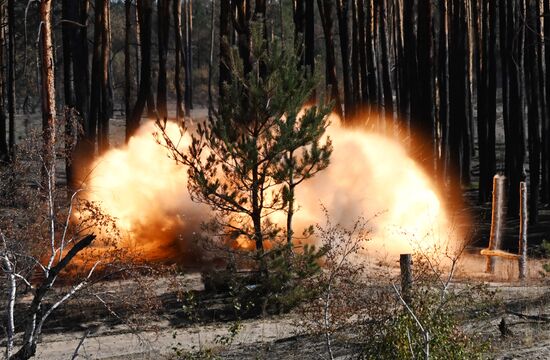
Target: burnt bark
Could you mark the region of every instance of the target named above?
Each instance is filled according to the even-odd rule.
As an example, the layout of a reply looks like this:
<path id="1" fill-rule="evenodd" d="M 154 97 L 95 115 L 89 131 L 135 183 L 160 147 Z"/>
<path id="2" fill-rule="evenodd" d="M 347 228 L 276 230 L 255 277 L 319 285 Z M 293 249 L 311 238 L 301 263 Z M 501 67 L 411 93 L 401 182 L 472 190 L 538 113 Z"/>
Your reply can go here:
<path id="1" fill-rule="evenodd" d="M 140 85 L 137 99 L 132 113 L 130 126 L 127 127 L 126 132 L 126 142 L 133 135 L 139 126 L 142 115 L 148 98 L 151 94 L 151 29 L 152 7 L 152 0 L 138 0 L 137 5 L 138 17 L 140 26 L 141 42 L 141 68 Z"/>
<path id="2" fill-rule="evenodd" d="M 231 76 L 229 67 L 230 61 L 230 19 L 230 12 L 231 8 L 229 0 L 222 0 L 220 4 L 219 33 L 219 89 L 219 104 L 224 98 L 225 84 L 230 83 Z"/>
<path id="3" fill-rule="evenodd" d="M 336 70 L 336 60 L 334 51 L 333 24 L 333 9 L 331 0 L 317 0 L 318 7 L 324 34 L 325 45 L 326 79 L 326 83 L 327 87 L 330 87 L 330 97 L 334 104 L 333 111 L 335 111 L 342 120 L 343 118 L 342 107 L 340 98 L 338 80 Z"/>
<path id="4" fill-rule="evenodd" d="M 170 0 L 158 0 L 157 3 L 158 27 L 158 49 L 159 65 L 157 91 L 157 112 L 160 119 L 167 119 L 167 79 L 166 70 L 168 47 L 170 23 Z"/>
<path id="5" fill-rule="evenodd" d="M 16 47 L 15 40 L 15 5 L 14 0 L 8 0 L 7 5 L 8 41 L 7 77 L 7 101 L 8 121 L 9 127 L 8 146 L 11 158 L 13 154 L 15 143 L 15 101 L 16 103 L 15 94 L 15 74 L 16 62 L 15 51 Z"/>
<path id="6" fill-rule="evenodd" d="M 336 0 L 336 10 L 338 21 L 340 45 L 342 64 L 342 70 L 344 93 L 344 123 L 348 123 L 352 120 L 351 117 L 354 111 L 353 92 L 351 78 L 349 49 L 348 20 L 349 0 Z"/>
<path id="7" fill-rule="evenodd" d="M 176 91 L 176 120 L 178 121 L 185 116 L 183 105 L 183 98 L 184 92 L 182 74 L 182 66 L 185 70 L 186 65 L 184 60 L 183 45 L 183 39 L 181 27 L 182 25 L 181 19 L 182 13 L 182 5 L 181 0 L 173 0 L 173 11 L 175 42 L 175 71 L 174 84 Z"/>

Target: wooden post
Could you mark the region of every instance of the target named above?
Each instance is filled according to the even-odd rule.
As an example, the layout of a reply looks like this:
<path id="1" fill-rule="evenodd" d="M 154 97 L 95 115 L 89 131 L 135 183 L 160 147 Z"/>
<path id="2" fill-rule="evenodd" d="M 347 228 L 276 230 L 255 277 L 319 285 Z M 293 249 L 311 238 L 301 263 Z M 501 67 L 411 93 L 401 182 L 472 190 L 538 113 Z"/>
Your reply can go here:
<path id="1" fill-rule="evenodd" d="M 527 268 L 527 227 L 528 223 L 527 202 L 527 191 L 526 182 L 520 182 L 520 225 L 519 244 L 519 248 L 518 250 L 519 254 L 518 261 L 519 275 L 519 279 L 522 280 L 526 278 Z"/>
<path id="2" fill-rule="evenodd" d="M 401 284 L 402 298 L 408 303 L 410 300 L 410 294 L 412 287 L 413 278 L 412 275 L 412 254 L 401 254 L 400 257 Z"/>
<path id="3" fill-rule="evenodd" d="M 493 180 L 492 211 L 491 228 L 488 249 L 491 250 L 497 250 L 500 246 L 503 212 L 503 198 L 504 181 L 505 177 L 498 174 L 494 176 Z M 488 273 L 494 273 L 496 259 L 494 256 L 487 256 L 486 271 Z"/>

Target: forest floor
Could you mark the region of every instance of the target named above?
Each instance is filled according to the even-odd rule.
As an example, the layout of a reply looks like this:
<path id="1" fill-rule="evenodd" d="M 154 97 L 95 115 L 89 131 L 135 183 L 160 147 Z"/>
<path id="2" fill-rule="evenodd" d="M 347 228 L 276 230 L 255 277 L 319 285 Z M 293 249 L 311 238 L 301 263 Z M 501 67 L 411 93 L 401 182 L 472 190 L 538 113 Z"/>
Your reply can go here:
<path id="1" fill-rule="evenodd" d="M 174 357 L 177 350 L 191 351 L 208 350 L 222 358 L 233 359 L 314 359 L 326 357 L 325 341 L 321 335 L 304 334 L 296 313 L 245 320 L 241 321 L 242 328 L 226 345 L 233 322 L 214 317 L 208 321 L 192 323 L 185 321 L 182 306 L 176 299 L 177 295 L 166 286 L 158 286 L 156 291 L 163 307 L 155 311 L 156 316 L 143 322 L 121 321 L 116 314 L 123 316 L 124 309 L 108 309 L 84 295 L 60 310 L 47 325 L 37 351 L 37 359 L 69 359 L 85 335 L 77 358 L 94 359 L 154 359 Z M 461 270 L 457 274 L 456 284 L 478 282 L 486 283 L 490 291 L 494 290 L 499 301 L 491 316 L 482 320 L 473 315 L 464 319 L 463 327 L 466 332 L 478 334 L 491 341 L 492 347 L 486 358 L 503 359 L 550 359 L 550 321 L 539 320 L 550 317 L 550 290 L 548 280 L 539 276 L 542 260 L 530 261 L 529 281 L 520 284 L 516 279 L 517 266 L 514 262 L 503 260 L 497 265 L 497 276 L 488 276 L 482 272 L 484 260 L 479 254 L 479 247 L 468 248 Z M 473 218 L 479 219 L 477 225 L 477 245 L 486 243 L 490 222 L 490 204 L 477 205 L 475 199 L 476 193 L 473 188 L 464 190 L 465 199 Z M 550 239 L 550 210 L 542 208 L 540 223 L 529 228 L 531 244 L 539 244 L 544 239 Z M 132 299 L 137 288 L 129 281 L 125 283 L 115 282 L 102 284 L 104 292 L 114 293 L 118 296 Z M 121 135 L 125 132 L 123 116 L 117 116 L 112 123 L 112 145 L 122 145 Z M 188 290 L 200 291 L 204 289 L 200 274 L 190 273 L 181 277 Z M 517 237 L 519 223 L 515 220 L 506 221 L 505 237 Z M 502 318 L 506 320 L 513 334 L 505 338 L 501 338 L 498 326 Z M 335 355 L 339 358 L 348 357 L 353 350 L 337 343 Z M 206 117 L 206 109 L 199 109 L 192 114 L 196 118 Z M 224 299 L 213 299 L 210 305 L 215 309 Z M 474 177 L 479 168 L 475 158 L 473 164 Z M 523 318 L 512 313 L 533 316 L 533 318 Z M 499 154 L 503 154 L 502 144 L 498 143 Z M 19 136 L 24 137 L 27 130 L 21 129 Z M 391 268 L 391 272 L 397 272 L 398 268 Z"/>

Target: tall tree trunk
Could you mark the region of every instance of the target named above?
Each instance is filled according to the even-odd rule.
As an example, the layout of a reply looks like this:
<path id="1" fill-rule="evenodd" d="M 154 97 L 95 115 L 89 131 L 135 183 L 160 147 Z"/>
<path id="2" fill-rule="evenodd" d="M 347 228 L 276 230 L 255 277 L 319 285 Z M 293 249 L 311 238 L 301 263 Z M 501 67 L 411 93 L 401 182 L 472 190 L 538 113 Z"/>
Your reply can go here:
<path id="1" fill-rule="evenodd" d="M 9 160 L 9 154 L 7 138 L 7 120 L 5 112 L 4 103 L 5 89 L 4 76 L 0 73 L 0 164 L 5 161 Z M 0 64 L 4 64 L 4 32 L 0 27 Z M 4 23 L 4 10 L 3 6 L 0 6 L 0 23 Z"/>
<path id="2" fill-rule="evenodd" d="M 352 35 L 351 39 L 352 44 L 351 53 L 351 67 L 352 89 L 352 95 L 354 106 L 354 116 L 357 116 L 359 112 L 359 105 L 362 101 L 361 96 L 359 59 L 360 59 L 359 53 L 365 49 L 359 47 L 359 32 L 358 25 L 357 8 L 357 4 L 356 0 L 351 0 L 352 26 Z"/>
<path id="3" fill-rule="evenodd" d="M 317 0 L 317 2 L 324 34 L 326 57 L 325 55 L 326 67 L 326 83 L 327 87 L 330 87 L 331 99 L 334 103 L 333 111 L 335 111 L 342 120 L 343 118 L 342 107 L 340 98 L 337 74 L 336 71 L 336 60 L 334 50 L 334 40 L 332 31 L 333 27 L 333 19 L 332 0 Z"/>
<path id="4" fill-rule="evenodd" d="M 212 82 L 212 74 L 214 54 L 215 27 L 215 1 L 213 0 L 211 2 L 211 8 L 210 31 L 210 49 L 208 65 L 208 112 L 209 120 L 212 116 L 212 113 L 214 105 L 213 103 Z"/>
<path id="5" fill-rule="evenodd" d="M 314 9 L 314 0 L 305 0 L 305 30 L 304 41 L 305 63 L 306 71 L 312 76 L 314 72 L 315 64 L 314 65 L 315 56 L 315 52 L 314 50 L 315 46 L 314 22 L 315 24 Z"/>
<path id="6" fill-rule="evenodd" d="M 406 69 L 407 83 L 406 89 L 409 109 L 409 124 L 412 126 L 415 122 L 418 116 L 418 109 L 420 102 L 417 89 L 419 82 L 417 70 L 416 45 L 416 41 L 414 27 L 414 1 L 404 1 L 403 10 L 403 22 L 404 44 L 404 65 Z"/>
<path id="7" fill-rule="evenodd" d="M 466 69 L 465 56 L 463 50 L 465 46 L 465 34 L 461 25 L 465 14 L 464 3 L 460 0 L 451 0 L 450 18 L 449 55 L 449 97 L 450 113 L 449 124 L 450 164 L 454 171 L 450 178 L 453 190 L 459 189 L 459 185 L 456 181 L 457 177 L 464 173 L 464 163 L 463 158 L 470 155 L 464 147 L 464 131 L 467 126 L 467 122 L 465 98 L 465 73 Z"/>
<path id="8" fill-rule="evenodd" d="M 538 38 L 536 42 L 537 44 L 537 67 L 539 76 L 537 80 L 539 87 L 539 97 L 540 119 L 540 129 L 542 130 L 541 147 L 541 189 L 539 194 L 541 202 L 546 202 L 546 197 L 545 195 L 548 191 L 547 172 L 548 174 L 547 161 L 548 153 L 546 148 L 546 144 L 548 140 L 548 133 L 545 133 L 546 124 L 548 120 L 547 113 L 545 91 L 544 51 L 544 37 L 542 25 L 542 16 L 537 16 L 536 21 L 536 30 Z M 541 5 L 542 1 L 538 1 L 539 5 L 537 9 L 541 15 L 545 14 Z"/>
<path id="9" fill-rule="evenodd" d="M 538 217 L 538 207 L 540 176 L 540 154 L 541 150 L 540 137 L 539 88 L 538 77 L 539 79 L 538 67 L 536 63 L 537 57 L 537 49 L 538 35 L 535 31 L 537 28 L 537 20 L 539 16 L 538 6 L 538 2 L 528 1 L 527 6 L 526 22 L 528 29 L 526 32 L 524 52 L 525 76 L 525 84 L 528 113 L 528 137 L 529 159 L 529 182 L 530 186 L 529 207 L 529 221 L 536 224 Z M 520 191 L 512 188 L 511 192 L 515 190 Z"/>
<path id="10" fill-rule="evenodd" d="M 219 35 L 219 53 L 220 51 L 219 60 L 219 95 L 218 104 L 222 102 L 225 96 L 224 94 L 225 84 L 230 82 L 231 77 L 229 68 L 230 60 L 230 12 L 231 10 L 230 1 L 222 0 L 220 3 Z"/>
<path id="11" fill-rule="evenodd" d="M 109 124 L 113 109 L 112 87 L 111 80 L 110 62 L 111 44 L 110 9 L 110 0 L 103 0 L 103 4 L 101 20 L 101 30 L 102 34 L 101 39 L 101 96 L 98 126 L 98 150 L 100 155 L 109 149 Z"/>
<path id="12" fill-rule="evenodd" d="M 56 150 L 55 152 L 56 116 L 55 81 L 54 74 L 54 54 L 52 34 L 52 0 L 41 0 L 40 5 L 41 34 L 40 39 L 41 61 L 42 108 L 43 146 L 44 166 L 47 178 L 47 180 L 52 181 L 52 187 L 54 186 L 56 177 L 55 168 Z"/>
<path id="13" fill-rule="evenodd" d="M 125 66 L 124 73 L 125 77 L 124 88 L 125 119 L 127 128 L 131 120 L 130 119 L 131 114 L 130 113 L 131 109 L 133 89 L 132 70 L 131 62 L 130 43 L 132 40 L 132 0 L 125 0 L 125 39 L 124 46 Z"/>
<path id="14" fill-rule="evenodd" d="M 294 40 L 296 49 L 299 54 L 300 61 L 300 65 L 305 65 L 304 36 L 305 38 L 305 0 L 292 0 L 293 8 L 294 35 Z"/>
<path id="15" fill-rule="evenodd" d="M 138 0 L 137 7 L 141 36 L 141 68 L 140 85 L 137 99 L 132 113 L 130 126 L 126 128 L 126 142 L 133 135 L 139 126 L 140 122 L 147 100 L 151 93 L 151 29 L 152 7 L 152 0 Z"/>
<path id="16" fill-rule="evenodd" d="M 447 16 L 448 8 L 447 0 L 440 0 L 438 4 L 439 6 L 439 17 L 440 25 L 439 29 L 438 48 L 438 88 L 439 102 L 438 117 L 440 137 L 439 144 L 440 154 L 438 164 L 438 174 L 442 180 L 445 178 L 446 166 L 448 155 L 448 138 L 447 134 L 448 126 L 448 83 L 447 60 L 448 48 L 447 44 L 448 26 Z"/>
<path id="17" fill-rule="evenodd" d="M 74 83 L 71 36 L 71 32 L 76 31 L 74 24 L 65 21 L 62 25 L 63 64 L 63 81 L 65 108 L 64 107 L 65 127 L 65 167 L 67 182 L 72 189 L 74 185 L 74 180 L 72 156 L 73 146 L 76 144 L 77 130 L 73 121 L 73 116 L 75 105 Z M 62 0 L 62 16 L 64 20 L 78 22 L 78 3 L 72 1 Z"/>
<path id="18" fill-rule="evenodd" d="M 356 3 L 358 23 L 358 42 L 360 75 L 359 75 L 361 87 L 360 92 L 361 90 L 360 109 L 362 118 L 367 115 L 369 97 L 368 90 L 368 86 L 367 53 L 370 47 L 372 52 L 372 42 L 367 44 L 367 37 L 365 13 L 365 7 L 364 0 L 354 0 Z M 367 0 L 369 4 L 371 0 Z"/>
<path id="19" fill-rule="evenodd" d="M 497 74 L 496 51 L 496 23 L 497 15 L 495 6 L 489 5 L 487 11 L 488 18 L 487 55 L 487 94 L 487 125 L 487 147 L 486 145 L 487 158 L 486 167 L 487 165 L 486 193 L 491 194 L 491 184 L 493 176 L 496 174 L 496 131 L 497 109 Z"/>
<path id="20" fill-rule="evenodd" d="M 419 103 L 417 116 L 414 120 L 416 130 L 421 134 L 422 144 L 419 149 L 418 156 L 424 168 L 433 174 L 434 166 L 434 124 L 432 112 L 433 105 L 432 90 L 432 83 L 429 77 L 432 72 L 431 53 L 431 6 L 429 0 L 420 0 L 418 1 L 417 50 L 418 72 L 425 78 L 418 83 L 418 99 Z"/>
<path id="21" fill-rule="evenodd" d="M 477 86 L 477 121 L 478 143 L 479 165 L 479 182 L 478 199 L 480 203 L 484 203 L 490 199 L 491 192 L 494 174 L 489 171 L 488 156 L 488 106 L 487 102 L 488 90 L 488 63 L 489 31 L 488 10 L 489 4 L 485 2 L 480 2 L 478 11 L 476 7 L 475 14 L 479 16 L 475 18 L 478 49 L 477 48 L 478 60 L 478 65 L 476 70 Z M 481 23 L 481 31 L 477 25 Z"/>
<path id="22" fill-rule="evenodd" d="M 184 94 L 182 74 L 182 66 L 185 66 L 185 62 L 182 62 L 183 58 L 183 48 L 182 44 L 183 38 L 181 28 L 182 5 L 181 0 L 173 0 L 173 12 L 175 36 L 175 69 L 174 84 L 176 91 L 176 120 L 179 122 L 185 115 L 183 104 L 183 94 Z"/>
<path id="23" fill-rule="evenodd" d="M 514 217 L 518 217 L 519 205 L 519 184 L 523 177 L 523 169 L 525 157 L 525 141 L 523 100 L 521 84 L 521 74 L 523 70 L 521 55 L 523 50 L 524 30 L 522 19 L 525 18 L 524 13 L 524 0 L 517 2 L 508 2 L 507 17 L 507 25 L 509 29 L 507 36 L 508 50 L 509 98 L 508 140 L 510 143 L 506 157 L 510 159 L 506 173 L 509 180 L 508 203 L 508 215 Z"/>
<path id="24" fill-rule="evenodd" d="M 92 67 L 91 92 L 89 126 L 88 131 L 85 135 L 89 143 L 95 148 L 98 132 L 98 125 L 101 112 L 102 88 L 101 90 L 103 72 L 102 67 L 102 40 L 103 34 L 102 29 L 103 23 L 102 19 L 103 15 L 103 9 L 105 0 L 95 0 L 94 19 L 94 39 L 92 57 Z"/>
<path id="25" fill-rule="evenodd" d="M 166 70 L 168 47 L 170 23 L 170 0 L 158 0 L 157 3 L 158 27 L 158 36 L 159 66 L 157 92 L 157 108 L 159 119 L 167 119 L 167 79 Z"/>
<path id="26" fill-rule="evenodd" d="M 543 186 L 542 197 L 546 203 L 550 202 L 550 15 L 550 2 L 545 0 L 543 9 L 546 16 L 543 17 L 544 21 L 544 60 L 546 72 L 545 71 L 546 111 L 547 116 L 544 120 L 542 132 L 543 136 L 543 140 L 542 143 L 544 148 L 543 151 Z"/>
<path id="27" fill-rule="evenodd" d="M 391 85 L 389 63 L 390 54 L 389 54 L 387 42 L 387 10 L 385 6 L 385 0 L 379 0 L 379 31 L 381 54 L 380 53 L 381 60 L 382 82 L 384 105 L 384 113 L 386 121 L 393 118 L 393 94 Z"/>
<path id="28" fill-rule="evenodd" d="M 193 104 L 192 100 L 193 96 L 193 83 L 192 74 L 193 64 L 192 41 L 192 31 L 193 27 L 192 22 L 192 0 L 184 0 L 185 7 L 184 8 L 184 12 L 185 42 L 186 64 L 185 68 L 186 72 L 185 81 L 185 110 L 187 114 L 193 108 Z"/>
<path id="29" fill-rule="evenodd" d="M 8 114 L 9 122 L 9 134 L 8 145 L 10 154 L 10 158 L 13 154 L 15 143 L 15 71 L 16 63 L 15 50 L 16 46 L 15 41 L 15 23 L 14 0 L 8 0 L 7 6 L 8 36 L 8 42 L 7 81 Z"/>
<path id="30" fill-rule="evenodd" d="M 353 95 L 351 78 L 349 56 L 348 12 L 349 6 L 349 0 L 336 0 L 336 10 L 338 21 L 340 44 L 342 63 L 342 70 L 344 93 L 344 123 L 349 123 L 352 119 L 351 117 L 354 111 Z"/>

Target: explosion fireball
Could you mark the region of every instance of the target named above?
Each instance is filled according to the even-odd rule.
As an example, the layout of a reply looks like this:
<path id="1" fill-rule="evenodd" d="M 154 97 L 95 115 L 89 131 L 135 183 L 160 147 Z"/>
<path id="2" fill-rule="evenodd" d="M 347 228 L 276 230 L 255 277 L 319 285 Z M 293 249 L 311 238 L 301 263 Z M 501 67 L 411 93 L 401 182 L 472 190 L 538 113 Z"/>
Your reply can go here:
<path id="1" fill-rule="evenodd" d="M 425 250 L 448 245 L 456 235 L 452 233 L 451 224 L 442 200 L 430 179 L 397 141 L 385 136 L 341 127 L 334 121 L 327 131 L 334 148 L 329 167 L 304 183 L 297 191 L 296 233 L 309 226 L 324 221 L 323 206 L 328 210 L 332 222 L 347 226 L 361 216 L 368 219 L 372 227 L 372 240 L 367 247 L 368 254 L 383 256 L 407 252 L 420 248 Z M 95 162 L 85 182 L 87 199 L 96 202 L 105 213 L 115 218 L 123 236 L 120 246 L 139 252 L 147 260 L 181 260 L 193 252 L 193 235 L 209 217 L 209 209 L 204 205 L 192 202 L 187 191 L 187 172 L 184 166 L 176 164 L 167 149 L 159 144 L 154 136 L 155 126 L 152 121 L 143 125 L 124 147 L 108 151 Z M 181 134 L 176 123 L 168 123 L 167 133 L 181 149 L 186 149 L 190 142 L 190 134 Z"/>

